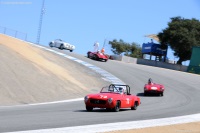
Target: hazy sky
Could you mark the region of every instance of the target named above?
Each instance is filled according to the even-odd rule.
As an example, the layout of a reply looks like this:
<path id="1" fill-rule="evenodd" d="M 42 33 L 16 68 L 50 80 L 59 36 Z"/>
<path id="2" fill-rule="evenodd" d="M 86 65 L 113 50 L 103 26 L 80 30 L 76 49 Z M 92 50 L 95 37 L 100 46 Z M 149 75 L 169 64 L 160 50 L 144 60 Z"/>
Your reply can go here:
<path id="1" fill-rule="evenodd" d="M 62 39 L 76 46 L 75 53 L 83 54 L 85 55 L 88 51 L 93 49 L 93 45 L 95 41 L 100 42 L 100 49 L 106 40 L 106 45 L 105 49 L 107 53 L 111 53 L 109 48 L 108 41 L 115 39 L 121 39 L 129 43 L 135 42 L 142 46 L 143 43 L 150 41 L 150 39 L 143 36 L 150 34 L 156 34 L 166 28 L 168 23 L 172 17 L 180 16 L 188 19 L 195 18 L 200 20 L 200 0 L 45 0 L 45 13 L 43 17 L 42 29 L 40 41 L 40 44 L 47 45 L 51 41 L 58 38 Z M 0 33 L 5 29 L 1 27 L 5 27 L 19 31 L 19 36 L 25 36 L 21 32 L 27 33 L 27 40 L 36 43 L 39 24 L 42 0 L 0 0 Z M 175 59 L 170 49 L 168 55 L 170 59 Z M 13 31 L 7 29 L 8 34 L 13 34 Z"/>

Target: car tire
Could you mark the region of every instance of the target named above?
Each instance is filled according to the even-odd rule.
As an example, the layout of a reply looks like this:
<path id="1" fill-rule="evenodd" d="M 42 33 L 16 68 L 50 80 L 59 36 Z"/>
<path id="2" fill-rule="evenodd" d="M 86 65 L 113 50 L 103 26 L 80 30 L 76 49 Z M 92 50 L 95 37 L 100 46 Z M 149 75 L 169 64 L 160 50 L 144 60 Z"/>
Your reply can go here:
<path id="1" fill-rule="evenodd" d="M 115 106 L 113 110 L 115 111 L 113 112 L 119 112 L 120 108 L 120 101 L 117 101 Z"/>
<path id="2" fill-rule="evenodd" d="M 159 95 L 162 96 L 163 96 L 163 92 Z"/>
<path id="3" fill-rule="evenodd" d="M 99 57 L 96 55 L 94 56 L 95 60 L 99 60 Z"/>
<path id="4" fill-rule="evenodd" d="M 62 50 L 64 49 L 64 45 L 62 43 L 60 46 L 61 51 Z"/>
<path id="5" fill-rule="evenodd" d="M 88 54 L 87 52 L 87 57 L 90 58 L 89 52 Z"/>
<path id="6" fill-rule="evenodd" d="M 53 46 L 53 43 L 51 42 L 50 41 L 49 45 L 52 49 Z"/>
<path id="7" fill-rule="evenodd" d="M 131 110 L 137 110 L 138 104 L 137 100 L 134 104 L 135 105 L 131 107 Z"/>
<path id="8" fill-rule="evenodd" d="M 86 110 L 88 111 L 92 111 L 93 109 L 93 107 L 86 106 Z"/>
<path id="9" fill-rule="evenodd" d="M 70 52 L 73 52 L 73 50 L 70 50 Z"/>

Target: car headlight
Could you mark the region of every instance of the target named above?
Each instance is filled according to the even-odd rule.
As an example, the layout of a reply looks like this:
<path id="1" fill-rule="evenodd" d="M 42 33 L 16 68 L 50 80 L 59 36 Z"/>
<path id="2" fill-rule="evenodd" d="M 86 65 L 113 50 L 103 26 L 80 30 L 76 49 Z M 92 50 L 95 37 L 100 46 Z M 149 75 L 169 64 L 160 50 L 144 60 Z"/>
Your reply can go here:
<path id="1" fill-rule="evenodd" d="M 160 89 L 161 91 L 165 89 L 161 87 Z"/>
<path id="2" fill-rule="evenodd" d="M 112 98 L 109 98 L 108 101 L 109 104 L 111 104 L 113 100 Z"/>
<path id="3" fill-rule="evenodd" d="M 88 96 L 85 96 L 84 99 L 85 102 L 87 102 L 89 98 Z"/>

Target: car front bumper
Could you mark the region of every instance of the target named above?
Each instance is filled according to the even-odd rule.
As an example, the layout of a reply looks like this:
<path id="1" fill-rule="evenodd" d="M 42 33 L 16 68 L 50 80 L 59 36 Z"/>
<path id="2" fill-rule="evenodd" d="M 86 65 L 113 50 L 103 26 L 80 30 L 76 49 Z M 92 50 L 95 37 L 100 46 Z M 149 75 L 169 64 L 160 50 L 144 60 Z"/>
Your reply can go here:
<path id="1" fill-rule="evenodd" d="M 90 107 L 97 108 L 114 108 L 116 104 L 115 100 L 114 102 L 113 100 L 112 103 L 108 103 L 108 101 L 106 100 L 103 101 L 103 100 L 94 99 L 90 100 L 92 99 L 88 100 L 89 101 L 85 102 L 85 105 Z"/>
<path id="2" fill-rule="evenodd" d="M 144 93 L 152 93 L 156 94 L 159 93 L 163 93 L 165 91 L 155 90 L 145 90 Z"/>

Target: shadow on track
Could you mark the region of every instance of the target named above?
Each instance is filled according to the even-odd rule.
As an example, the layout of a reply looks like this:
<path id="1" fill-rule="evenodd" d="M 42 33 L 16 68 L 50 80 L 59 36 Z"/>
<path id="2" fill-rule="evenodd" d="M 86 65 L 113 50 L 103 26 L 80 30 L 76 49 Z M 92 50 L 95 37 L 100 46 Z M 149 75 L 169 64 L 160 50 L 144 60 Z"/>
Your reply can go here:
<path id="1" fill-rule="evenodd" d="M 144 93 L 137 93 L 137 96 L 142 97 L 160 97 L 160 95 L 158 94 L 153 94 L 155 93 L 149 94 L 145 96 Z"/>

